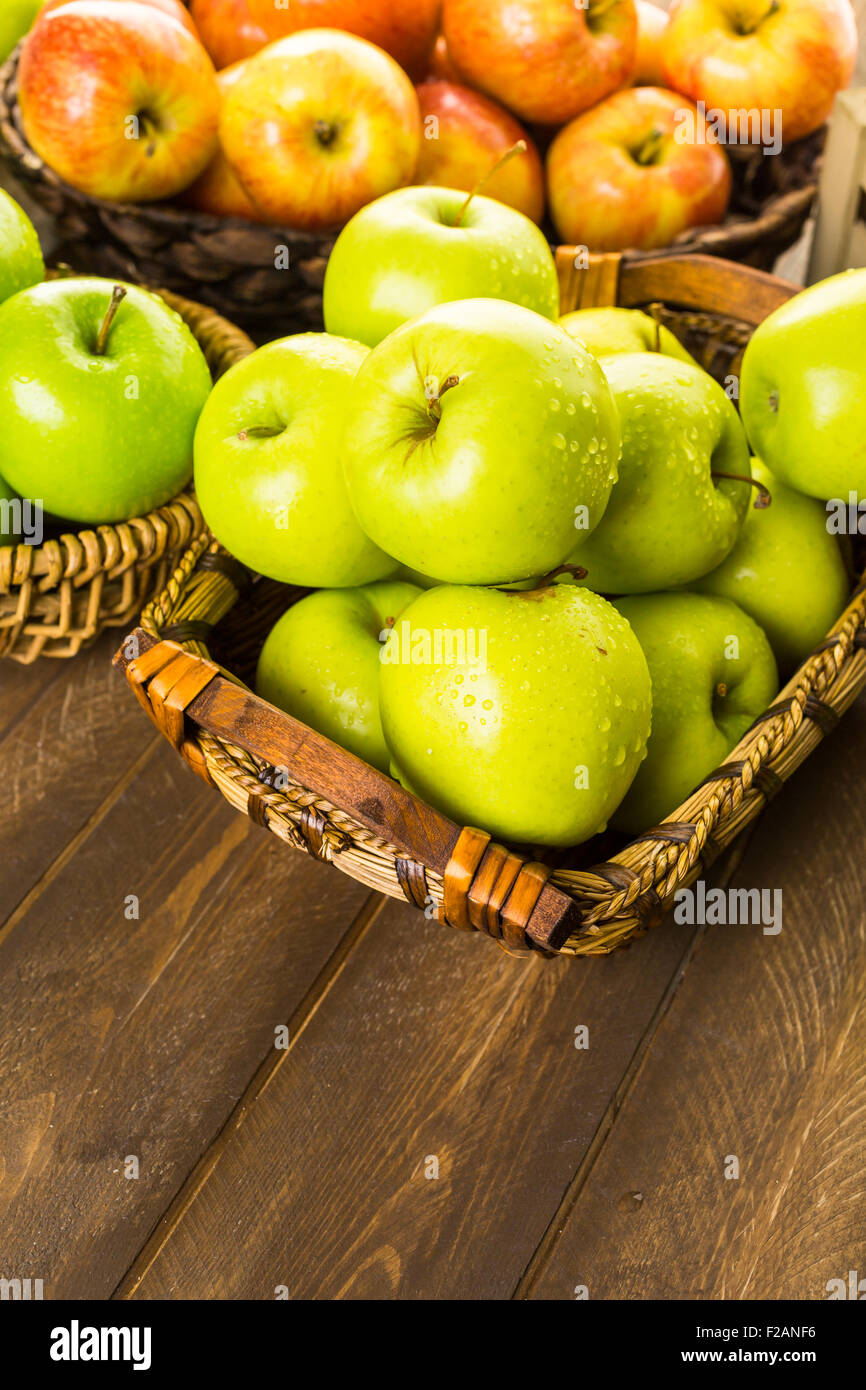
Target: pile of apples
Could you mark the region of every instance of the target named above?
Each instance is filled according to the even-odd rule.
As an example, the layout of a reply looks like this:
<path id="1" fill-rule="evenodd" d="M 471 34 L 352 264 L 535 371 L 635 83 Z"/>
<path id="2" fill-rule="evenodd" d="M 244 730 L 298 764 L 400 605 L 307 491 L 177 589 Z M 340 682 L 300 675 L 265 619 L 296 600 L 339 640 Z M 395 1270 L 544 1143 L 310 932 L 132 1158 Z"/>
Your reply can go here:
<path id="1" fill-rule="evenodd" d="M 857 35 L 849 0 L 674 0 L 669 15 L 643 0 L 292 0 L 190 0 L 100 0 L 12 0 L 12 25 L 39 15 L 22 49 L 18 88 L 22 128 L 31 146 L 67 183 L 97 198 L 128 203 L 179 198 L 201 212 L 311 231 L 338 229 L 359 209 L 389 191 L 415 183 L 470 190 L 488 173 L 487 192 L 541 224 L 547 208 L 557 239 L 598 251 L 665 246 L 690 227 L 723 221 L 731 193 L 731 166 L 706 111 L 780 113 L 785 143 L 818 129 L 853 72 Z"/>
<path id="2" fill-rule="evenodd" d="M 178 494 L 191 481 L 193 438 L 199 415 L 213 385 L 210 370 L 199 344 L 182 319 L 155 294 L 93 276 L 45 280 L 45 266 L 36 230 L 20 206 L 0 189 L 0 504 L 0 545 L 22 541 L 22 500 L 52 528 L 68 532 L 70 523 L 114 523 L 145 514 Z"/>
<path id="3" fill-rule="evenodd" d="M 220 379 L 202 412 L 194 441 L 194 485 L 213 534 L 241 561 L 274 580 L 313 589 L 282 616 L 265 641 L 256 675 L 259 694 L 377 767 L 453 818 L 518 844 L 569 846 L 612 826 L 634 833 L 666 817 L 721 762 L 843 610 L 852 585 L 843 544 L 828 523 L 824 500 L 866 492 L 866 271 L 850 271 L 805 291 L 765 320 L 746 349 L 740 383 L 741 410 L 664 326 L 637 310 L 604 308 L 559 315 L 555 262 L 541 232 L 517 212 L 487 197 L 432 187 L 394 191 L 357 213 L 337 239 L 325 286 L 326 333 L 295 335 L 262 347 Z"/>

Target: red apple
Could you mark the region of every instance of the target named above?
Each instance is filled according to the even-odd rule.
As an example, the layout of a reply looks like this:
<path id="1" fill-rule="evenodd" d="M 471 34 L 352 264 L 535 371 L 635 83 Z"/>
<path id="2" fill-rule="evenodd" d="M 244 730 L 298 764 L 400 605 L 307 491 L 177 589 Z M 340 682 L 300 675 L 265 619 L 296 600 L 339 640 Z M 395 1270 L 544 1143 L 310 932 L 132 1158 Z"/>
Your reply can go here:
<path id="1" fill-rule="evenodd" d="M 249 59 L 227 96 L 220 123 L 222 147 L 246 190 L 267 221 L 300 228 L 323 229 L 340 225 L 368 202 L 412 181 L 419 155 L 421 124 L 418 98 L 406 74 L 390 56 L 372 44 L 339 30 L 306 30 L 272 44 Z"/>
<path id="2" fill-rule="evenodd" d="M 556 231 L 563 243 L 585 246 L 594 251 L 659 248 L 670 244 L 680 233 L 693 226 L 715 224 L 724 218 L 730 194 L 731 176 L 727 157 L 698 111 L 679 94 L 652 87 L 637 87 L 618 92 L 568 125 L 554 139 L 547 158 L 548 199 Z"/>
<path id="3" fill-rule="evenodd" d="M 135 0 L 135 2 L 145 4 L 156 8 L 179 21 L 193 34 L 197 34 L 196 27 L 190 14 L 185 5 L 179 0 Z M 71 0 L 46 0 L 41 13 L 42 15 L 71 3 Z M 117 3 L 130 3 L 132 0 L 117 0 Z"/>
<path id="4" fill-rule="evenodd" d="M 636 0 L 638 25 L 637 62 L 633 80 L 636 85 L 664 86 L 666 82 L 662 58 L 662 38 L 667 27 L 668 19 L 667 13 L 649 0 Z"/>
<path id="5" fill-rule="evenodd" d="M 849 0 L 674 0 L 663 44 L 663 58 L 667 84 L 706 105 L 707 111 L 771 113 L 781 111 L 781 134 L 774 130 L 774 137 L 789 143 L 816 130 L 829 116 L 836 93 L 850 82 L 857 56 L 857 27 Z"/>
<path id="6" fill-rule="evenodd" d="M 524 120 L 555 126 L 567 122 L 631 79 L 636 58 L 637 22 L 634 0 L 511 0 L 506 4 L 495 4 L 488 0 L 444 0 L 443 27 L 450 58 L 467 83 L 495 98 Z"/>
<path id="7" fill-rule="evenodd" d="M 417 88 L 423 127 L 423 135 L 415 183 L 471 191 L 518 140 L 526 141 L 526 152 L 513 157 L 484 183 L 483 193 L 519 210 L 538 223 L 544 214 L 544 173 L 536 147 L 523 128 L 508 112 L 488 98 L 463 86 L 445 81 L 428 81 Z"/>
<path id="8" fill-rule="evenodd" d="M 251 200 L 220 145 L 206 169 L 184 194 L 183 199 L 185 204 L 199 211 L 218 216 L 237 218 L 253 221 L 263 221 L 262 213 Z M 244 70 L 245 62 L 241 61 L 224 69 L 217 74 L 217 79 L 223 101 Z"/>
<path id="9" fill-rule="evenodd" d="M 251 15 L 249 0 L 191 0 L 191 13 L 204 46 L 210 54 L 217 68 L 223 69 L 255 53 L 270 41 L 268 33 Z"/>
<path id="10" fill-rule="evenodd" d="M 340 29 L 377 44 L 397 60 L 414 79 L 420 80 L 425 74 L 438 30 L 441 0 L 289 0 L 288 5 L 278 8 L 274 0 L 248 0 L 251 16 L 273 40 L 305 29 L 326 27 Z"/>
<path id="11" fill-rule="evenodd" d="M 18 73 L 18 94 L 23 131 L 32 148 L 66 182 L 92 196 L 113 201 L 137 202 L 169 198 L 187 186 L 206 166 L 216 149 L 220 99 L 213 65 L 199 41 L 177 21 L 136 0 L 75 0 L 42 17 L 24 43 Z"/>

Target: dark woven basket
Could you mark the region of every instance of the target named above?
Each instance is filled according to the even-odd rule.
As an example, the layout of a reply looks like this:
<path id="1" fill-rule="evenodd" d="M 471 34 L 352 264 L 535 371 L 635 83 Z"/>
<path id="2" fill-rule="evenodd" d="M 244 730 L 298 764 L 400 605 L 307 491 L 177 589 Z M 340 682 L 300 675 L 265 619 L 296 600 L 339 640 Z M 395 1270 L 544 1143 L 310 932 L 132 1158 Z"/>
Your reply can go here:
<path id="1" fill-rule="evenodd" d="M 325 269 L 337 233 L 315 234 L 213 216 L 167 204 L 126 205 L 99 201 L 68 186 L 27 145 L 17 116 L 17 50 L 0 70 L 0 160 L 53 220 L 59 243 L 56 255 L 78 270 L 145 283 L 157 283 L 213 308 L 263 341 L 289 332 L 322 329 L 322 291 Z M 666 254 L 702 253 L 716 255 L 767 270 L 800 237 L 817 191 L 817 173 L 824 137 L 823 130 L 770 158 L 752 147 L 730 148 L 735 184 L 726 224 L 685 232 Z M 289 269 L 275 268 L 275 253 L 280 246 L 288 249 Z M 652 253 L 628 252 L 627 261 L 638 261 Z"/>

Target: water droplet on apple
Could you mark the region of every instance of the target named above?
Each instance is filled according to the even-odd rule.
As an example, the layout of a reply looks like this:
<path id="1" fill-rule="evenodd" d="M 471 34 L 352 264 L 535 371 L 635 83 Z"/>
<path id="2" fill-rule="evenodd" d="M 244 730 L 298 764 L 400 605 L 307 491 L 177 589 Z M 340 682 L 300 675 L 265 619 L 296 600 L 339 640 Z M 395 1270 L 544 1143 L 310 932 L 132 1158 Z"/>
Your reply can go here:
<path id="1" fill-rule="evenodd" d="M 464 700 L 463 702 L 465 707 L 472 707 L 475 703 L 475 698 L 472 694 L 468 694 L 464 696 Z"/>
<path id="2" fill-rule="evenodd" d="M 559 400 L 555 398 L 551 398 L 548 404 L 551 412 L 558 412 L 561 408 L 561 404 Z"/>
<path id="3" fill-rule="evenodd" d="M 565 437 L 561 432 L 554 435 L 552 442 L 555 448 L 562 450 L 566 448 L 567 441 Z"/>
<path id="4" fill-rule="evenodd" d="M 489 699 L 482 701 L 482 708 L 490 711 L 493 707 L 493 701 Z"/>

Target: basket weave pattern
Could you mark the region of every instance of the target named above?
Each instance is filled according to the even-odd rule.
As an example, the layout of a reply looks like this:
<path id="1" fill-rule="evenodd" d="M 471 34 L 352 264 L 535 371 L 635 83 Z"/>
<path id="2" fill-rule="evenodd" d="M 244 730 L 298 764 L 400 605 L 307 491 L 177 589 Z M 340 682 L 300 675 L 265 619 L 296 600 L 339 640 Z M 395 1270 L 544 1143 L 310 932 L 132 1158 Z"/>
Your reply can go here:
<path id="1" fill-rule="evenodd" d="M 407 901 L 454 926 L 484 930 L 509 948 L 538 948 L 538 941 L 501 911 L 491 911 L 491 863 L 524 864 L 527 857 L 487 846 L 478 831 L 464 830 L 444 871 L 431 866 L 422 853 L 411 854 L 384 836 L 370 832 L 366 801 L 340 805 L 304 785 L 289 766 L 280 768 L 259 749 L 255 722 L 237 719 L 235 737 L 216 735 L 190 715 L 191 698 L 222 671 L 238 684 L 252 680 L 256 656 L 272 623 L 299 593 L 246 574 L 207 533 L 191 546 L 165 590 L 144 611 L 141 627 L 165 648 L 162 664 L 175 652 L 175 683 L 143 680 L 136 695 L 197 772 L 238 809 L 291 845 L 332 863 L 371 887 Z M 669 818 L 607 857 L 608 843 L 591 842 L 570 854 L 534 852 L 550 882 L 574 907 L 568 935 L 550 949 L 568 955 L 604 955 L 646 932 L 668 910 L 676 890 L 694 881 L 766 804 L 866 686 L 866 584 L 861 584 L 834 628 L 724 762 Z M 616 256 L 597 257 L 588 270 L 575 271 L 573 255 L 563 251 L 558 258 L 565 311 L 577 306 L 618 302 L 650 309 L 720 376 L 737 369 L 739 355 L 756 323 L 795 289 L 762 274 L 699 257 L 627 269 Z M 250 696 L 247 702 L 267 720 L 270 707 Z M 679 303 L 665 290 L 677 284 Z"/>
<path id="2" fill-rule="evenodd" d="M 45 540 L 39 547 L 24 544 L 0 546 L 0 653 L 26 665 L 40 656 L 71 657 L 107 627 L 129 627 L 147 599 L 165 586 L 191 542 L 203 532 L 204 522 L 192 492 L 184 491 L 166 505 L 126 522 L 83 529 Z M 215 377 L 253 350 L 253 343 L 234 326 L 202 306 L 160 291 L 168 305 L 180 313 L 196 336 Z"/>

